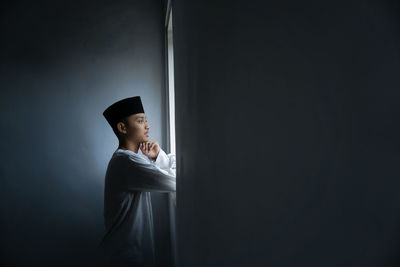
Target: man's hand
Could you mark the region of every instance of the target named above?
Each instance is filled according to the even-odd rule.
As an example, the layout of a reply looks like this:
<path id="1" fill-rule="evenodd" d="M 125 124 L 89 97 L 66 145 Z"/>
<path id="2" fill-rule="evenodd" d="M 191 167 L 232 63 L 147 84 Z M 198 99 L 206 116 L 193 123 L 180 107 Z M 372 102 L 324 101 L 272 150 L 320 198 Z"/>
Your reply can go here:
<path id="1" fill-rule="evenodd" d="M 157 142 L 142 142 L 144 143 L 140 143 L 140 148 L 143 154 L 152 159 L 156 159 L 158 155 L 160 150 L 159 146 Z"/>

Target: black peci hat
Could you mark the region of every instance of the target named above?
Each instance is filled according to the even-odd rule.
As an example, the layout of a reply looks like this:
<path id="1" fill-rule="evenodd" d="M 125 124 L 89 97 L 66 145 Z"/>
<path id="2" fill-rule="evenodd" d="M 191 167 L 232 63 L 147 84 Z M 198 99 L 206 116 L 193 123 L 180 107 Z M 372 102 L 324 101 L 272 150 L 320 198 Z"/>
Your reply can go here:
<path id="1" fill-rule="evenodd" d="M 140 96 L 136 96 L 134 97 L 126 98 L 116 102 L 107 108 L 103 113 L 104 116 L 112 128 L 116 127 L 116 124 L 124 118 L 130 115 L 131 115 L 139 113 L 144 113 L 144 111 L 141 100 Z"/>

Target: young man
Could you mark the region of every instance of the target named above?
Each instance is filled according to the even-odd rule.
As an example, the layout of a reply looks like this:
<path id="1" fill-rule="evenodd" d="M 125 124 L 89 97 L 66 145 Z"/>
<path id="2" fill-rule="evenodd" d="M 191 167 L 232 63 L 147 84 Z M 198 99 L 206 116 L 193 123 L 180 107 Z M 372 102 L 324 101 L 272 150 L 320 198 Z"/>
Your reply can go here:
<path id="1" fill-rule="evenodd" d="M 176 191 L 175 168 L 176 164 L 174 155 L 168 155 L 159 147 L 158 143 L 149 141 L 149 128 L 140 97 L 136 96 L 118 101 L 106 109 L 103 114 L 117 136 L 119 140 L 119 147 L 114 153 L 108 165 L 105 178 L 104 205 L 104 215 L 106 232 L 100 246 L 105 257 L 106 266 L 155 266 L 153 226 L 153 221 L 150 192 L 154 191 L 163 192 L 172 192 Z"/>

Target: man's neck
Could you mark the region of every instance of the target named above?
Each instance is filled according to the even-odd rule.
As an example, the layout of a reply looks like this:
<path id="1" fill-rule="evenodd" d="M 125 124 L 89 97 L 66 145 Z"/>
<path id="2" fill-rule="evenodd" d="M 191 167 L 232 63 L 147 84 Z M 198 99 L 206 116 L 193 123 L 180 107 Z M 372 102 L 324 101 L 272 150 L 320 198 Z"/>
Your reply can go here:
<path id="1" fill-rule="evenodd" d="M 128 150 L 132 151 L 136 153 L 138 153 L 139 148 L 139 144 L 138 144 L 131 142 L 120 142 L 119 145 L 118 149 Z"/>

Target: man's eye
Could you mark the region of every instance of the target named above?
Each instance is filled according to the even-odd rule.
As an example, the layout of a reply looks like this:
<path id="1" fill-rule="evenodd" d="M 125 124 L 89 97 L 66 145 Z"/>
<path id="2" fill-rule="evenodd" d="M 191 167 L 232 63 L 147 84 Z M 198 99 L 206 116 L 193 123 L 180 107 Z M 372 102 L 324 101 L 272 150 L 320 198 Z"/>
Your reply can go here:
<path id="1" fill-rule="evenodd" d="M 139 119 L 139 123 L 142 123 L 144 121 L 140 120 Z"/>

